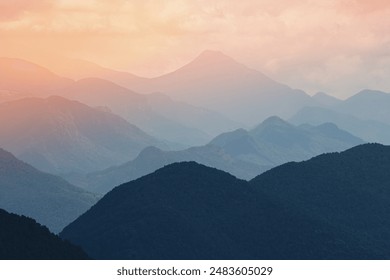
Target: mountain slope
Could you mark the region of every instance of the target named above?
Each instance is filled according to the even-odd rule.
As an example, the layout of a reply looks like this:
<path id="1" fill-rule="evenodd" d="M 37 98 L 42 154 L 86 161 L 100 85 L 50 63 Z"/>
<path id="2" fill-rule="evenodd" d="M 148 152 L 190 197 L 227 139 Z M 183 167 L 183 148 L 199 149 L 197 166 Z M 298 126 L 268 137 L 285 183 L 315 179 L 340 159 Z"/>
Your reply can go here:
<path id="1" fill-rule="evenodd" d="M 52 90 L 60 90 L 66 87 L 73 82 L 72 80 L 60 77 L 49 70 L 45 68 L 30 62 L 24 60 L 12 58 L 0 58 L 0 91 L 1 89 L 0 101 L 11 100 L 25 96 L 45 96 L 45 93 Z"/>
<path id="2" fill-rule="evenodd" d="M 44 227 L 34 221 L 33 219 L 8 213 L 0 208 L 0 260 L 77 260 L 88 259 L 88 256 L 79 248 L 70 244 L 70 243 L 62 240 L 57 236 L 51 233 Z"/>
<path id="3" fill-rule="evenodd" d="M 40 223 L 46 226 L 53 232 L 58 232 L 65 226 L 91 207 L 98 200 L 97 196 L 71 185 L 59 177 L 44 173 L 37 170 L 31 166 L 19 160 L 9 153 L 0 149 L 0 207 L 10 212 L 16 213 L 34 218 Z"/>
<path id="4" fill-rule="evenodd" d="M 60 236 L 81 246 L 92 257 L 98 259 L 319 259 L 358 258 L 377 257 L 368 249 L 355 245 L 355 241 L 336 229 L 313 220 L 295 215 L 264 197 L 258 195 L 248 183 L 237 179 L 227 173 L 191 162 L 169 165 L 151 174 L 118 187 L 109 193 L 81 217 L 64 229 Z"/>
<path id="5" fill-rule="evenodd" d="M 373 120 L 381 122 L 390 125 L 390 94 L 384 92 L 372 90 L 363 90 L 334 107 L 337 111 L 351 115 L 364 120 Z"/>
<path id="6" fill-rule="evenodd" d="M 102 169 L 112 165 L 125 162 L 136 156 L 144 148 L 151 145 L 166 148 L 165 144 L 143 132 L 138 128 L 119 117 L 110 113 L 91 108 L 78 102 L 72 101 L 59 97 L 50 97 L 46 99 L 30 98 L 5 103 L 0 105 L 0 145 L 14 154 L 21 159 L 44 171 L 55 173 L 80 172 L 89 172 Z"/>
<path id="7" fill-rule="evenodd" d="M 373 251 L 380 259 L 380 255 L 389 257 L 390 242 L 388 238 L 390 231 L 390 174 L 388 170 L 390 166 L 390 147 L 377 144 L 365 144 L 340 153 L 325 154 L 301 163 L 289 163 L 273 169 L 257 177 L 251 181 L 251 185 L 255 187 L 259 194 L 279 205 L 286 207 L 290 212 L 301 216 L 320 221 L 347 234 L 356 241 L 356 245 Z"/>

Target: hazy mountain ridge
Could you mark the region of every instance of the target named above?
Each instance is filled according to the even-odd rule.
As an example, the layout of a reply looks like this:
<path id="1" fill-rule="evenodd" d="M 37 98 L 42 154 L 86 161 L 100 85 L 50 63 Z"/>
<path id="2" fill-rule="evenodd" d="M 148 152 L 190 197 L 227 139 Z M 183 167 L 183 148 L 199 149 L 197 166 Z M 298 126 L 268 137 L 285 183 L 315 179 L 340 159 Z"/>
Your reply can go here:
<path id="1" fill-rule="evenodd" d="M 242 129 L 221 134 L 205 146 L 195 147 L 179 151 L 169 151 L 165 152 L 155 148 L 148 148 L 141 152 L 134 160 L 119 166 L 115 166 L 102 171 L 91 173 L 85 176 L 70 176 L 66 179 L 76 185 L 98 193 L 105 193 L 117 185 L 135 179 L 152 172 L 168 164 L 184 161 L 193 161 L 223 170 L 243 179 L 250 179 L 274 166 L 291 161 L 298 161 L 307 159 L 325 152 L 341 151 L 363 143 L 362 140 L 344 131 L 331 124 L 322 125 L 317 127 L 308 126 L 304 127 L 296 127 L 277 117 L 271 117 L 255 128 L 249 131 Z"/>
<path id="2" fill-rule="evenodd" d="M 69 99 L 76 100 L 93 107 L 108 107 L 110 111 L 121 116 L 131 123 L 140 127 L 151 135 L 168 140 L 173 143 L 179 143 L 179 147 L 186 147 L 203 144 L 222 131 L 239 127 L 237 123 L 215 112 L 180 102 L 176 102 L 164 95 L 155 93 L 146 95 L 140 94 L 109 81 L 93 76 L 96 72 L 91 70 L 91 75 L 78 81 L 63 78 L 43 67 L 27 61 L 9 58 L 0 60 L 0 69 L 4 68 L 7 74 L 0 78 L 0 103 L 19 99 L 23 97 L 36 97 L 61 96 Z M 27 75 L 23 69 L 15 68 L 11 73 L 9 64 L 21 64 L 25 68 L 35 69 L 37 75 Z M 205 118 L 209 123 L 203 127 Z M 125 77 L 133 76 L 130 74 Z"/>
<path id="3" fill-rule="evenodd" d="M 318 107 L 305 107 L 290 119 L 291 122 L 298 125 L 308 123 L 312 125 L 319 125 L 328 122 L 332 122 L 342 129 L 350 132 L 366 141 L 372 142 L 376 142 L 384 144 L 390 144 L 390 126 L 385 123 L 373 120 L 364 120 L 345 113 L 339 112 L 335 110 Z"/>
<path id="4" fill-rule="evenodd" d="M 362 90 L 356 94 L 336 106 L 335 105 L 335 109 L 340 112 L 346 113 L 364 120 L 372 120 L 376 121 L 390 125 L 390 94 L 381 91 L 373 90 Z"/>
<path id="5" fill-rule="evenodd" d="M 48 227 L 52 232 L 59 232 L 65 226 L 91 207 L 98 200 L 99 196 L 85 191 L 70 184 L 61 178 L 53 175 L 41 172 L 29 165 L 17 159 L 10 153 L 0 149 L 0 207 L 10 212 L 28 216 L 34 218 L 40 223 Z"/>
<path id="6" fill-rule="evenodd" d="M 214 139 L 211 144 L 222 147 L 229 155 L 242 160 L 275 166 L 290 161 L 298 161 L 306 159 L 325 152 L 336 151 L 341 151 L 364 142 L 362 140 L 346 132 L 339 129 L 334 124 L 328 124 L 315 127 L 297 127 L 275 116 L 269 118 L 253 129 L 248 131 L 240 130 L 235 132 L 222 134 Z M 253 158 L 255 154 L 259 158 Z"/>
<path id="7" fill-rule="evenodd" d="M 243 178 L 252 177 L 271 168 L 273 166 L 263 166 L 235 159 L 228 155 L 224 150 L 219 147 L 211 145 L 206 145 L 199 147 L 194 147 L 180 151 L 163 151 L 154 147 L 149 147 L 142 151 L 137 158 L 129 162 L 119 166 L 114 166 L 105 170 L 88 174 L 85 176 L 67 176 L 66 179 L 74 184 L 91 191 L 104 194 L 111 190 L 115 186 L 151 173 L 164 166 L 177 162 L 190 161 L 195 161 L 210 166 L 231 172 L 231 173 Z"/>
<path id="8" fill-rule="evenodd" d="M 143 93 L 161 92 L 170 96 L 175 99 L 216 111 L 225 115 L 229 118 L 248 125 L 253 125 L 258 120 L 262 120 L 271 115 L 279 115 L 283 117 L 288 117 L 305 104 L 310 104 L 313 100 L 302 91 L 292 89 L 287 86 L 272 80 L 260 72 L 249 68 L 218 51 L 204 51 L 194 60 L 175 71 L 158 77 L 140 81 L 136 81 L 127 87 Z"/>
<path id="9" fill-rule="evenodd" d="M 0 145 L 22 159 L 40 169 L 51 173 L 90 172 L 125 162 L 133 158 L 144 148 L 151 145 L 156 145 L 162 148 L 168 148 L 165 143 L 147 134 L 138 128 L 119 117 L 110 113 L 94 109 L 76 101 L 70 101 L 61 97 L 50 97 L 46 99 L 30 98 L 0 104 Z"/>
<path id="10" fill-rule="evenodd" d="M 144 129 L 150 134 L 159 136 L 170 141 L 190 145 L 203 144 L 222 131 L 233 128 L 238 124 L 217 113 L 205 109 L 192 106 L 182 102 L 176 102 L 167 96 L 160 93 L 146 94 L 140 94 L 119 86 L 106 80 L 91 78 L 87 78 L 76 82 L 61 95 L 72 100 L 77 100 L 91 106 L 107 106 L 115 113 L 121 116 L 130 122 Z"/>
<path id="11" fill-rule="evenodd" d="M 60 90 L 70 85 L 73 81 L 70 79 L 61 77 L 49 70 L 41 66 L 21 59 L 13 58 L 6 58 L 2 57 L 0 60 L 0 90 L 7 90 L 18 98 L 34 96 L 44 97 L 48 91 Z M 8 100 L 15 99 L 15 97 L 8 96 Z"/>

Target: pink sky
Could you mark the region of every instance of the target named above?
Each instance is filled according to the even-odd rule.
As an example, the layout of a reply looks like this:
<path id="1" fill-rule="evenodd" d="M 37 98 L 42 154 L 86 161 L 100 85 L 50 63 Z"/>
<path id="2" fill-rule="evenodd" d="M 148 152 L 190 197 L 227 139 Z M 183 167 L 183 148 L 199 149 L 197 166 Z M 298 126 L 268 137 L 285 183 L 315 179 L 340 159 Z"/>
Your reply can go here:
<path id="1" fill-rule="evenodd" d="M 324 91 L 342 97 L 348 96 L 364 88 L 378 89 L 390 92 L 390 0 L 287 0 L 219 0 L 213 1 L 197 0 L 99 0 L 33 0 L 0 0 L 0 56 L 24 58 L 43 63 L 50 58 L 63 56 L 89 60 L 108 67 L 124 70 L 143 76 L 155 76 L 175 69 L 192 59 L 205 49 L 220 50 L 251 67 L 259 70 L 280 81 L 309 92 Z"/>

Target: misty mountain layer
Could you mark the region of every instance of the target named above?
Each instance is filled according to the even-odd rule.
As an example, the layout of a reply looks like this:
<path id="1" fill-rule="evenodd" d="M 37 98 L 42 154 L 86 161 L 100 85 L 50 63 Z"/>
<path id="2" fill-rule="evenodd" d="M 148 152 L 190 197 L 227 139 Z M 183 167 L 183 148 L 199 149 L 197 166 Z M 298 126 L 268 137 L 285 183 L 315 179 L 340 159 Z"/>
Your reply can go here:
<path id="1" fill-rule="evenodd" d="M 326 152 L 341 151 L 363 143 L 362 140 L 338 128 L 332 124 L 324 124 L 316 127 L 307 125 L 298 127 L 290 124 L 277 117 L 271 117 L 250 131 L 241 129 L 219 135 L 208 144 L 200 147 L 195 147 L 180 151 L 164 151 L 151 147 L 144 150 L 134 160 L 119 166 L 115 166 L 99 172 L 95 172 L 84 176 L 67 176 L 69 181 L 76 185 L 97 193 L 106 193 L 115 186 L 140 177 L 174 162 L 193 161 L 223 170 L 243 179 L 250 179 L 274 166 L 291 161 L 301 161 Z"/>
<path id="2" fill-rule="evenodd" d="M 98 200 L 98 196 L 76 187 L 70 184 L 61 178 L 37 170 L 31 166 L 19 160 L 9 153 L 0 149 L 0 208 L 10 212 L 34 218 L 38 222 L 48 227 L 51 231 L 56 233 L 62 230 L 68 224 L 91 207 Z"/>

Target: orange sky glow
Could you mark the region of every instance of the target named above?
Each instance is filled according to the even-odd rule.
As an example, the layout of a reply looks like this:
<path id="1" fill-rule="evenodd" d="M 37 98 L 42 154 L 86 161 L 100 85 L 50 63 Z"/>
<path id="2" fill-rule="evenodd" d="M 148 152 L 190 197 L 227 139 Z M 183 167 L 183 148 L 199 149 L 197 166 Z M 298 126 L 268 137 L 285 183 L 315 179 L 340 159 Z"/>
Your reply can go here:
<path id="1" fill-rule="evenodd" d="M 83 0 L 0 0 L 0 56 L 24 58 L 52 67 L 61 62 L 61 57 L 85 59 L 107 67 L 128 71 L 141 76 L 156 76 L 173 70 L 188 62 L 205 49 L 219 50 L 243 63 L 293 87 L 300 88 L 311 94 L 321 90 L 344 98 L 364 88 L 380 89 L 390 93 L 390 0 L 244 0 L 240 1 L 218 0 L 213 1 L 199 0 Z"/>

